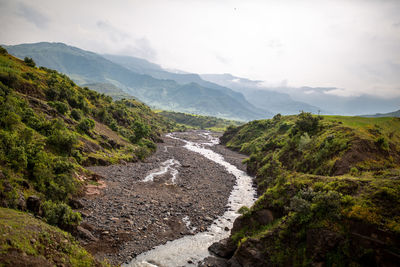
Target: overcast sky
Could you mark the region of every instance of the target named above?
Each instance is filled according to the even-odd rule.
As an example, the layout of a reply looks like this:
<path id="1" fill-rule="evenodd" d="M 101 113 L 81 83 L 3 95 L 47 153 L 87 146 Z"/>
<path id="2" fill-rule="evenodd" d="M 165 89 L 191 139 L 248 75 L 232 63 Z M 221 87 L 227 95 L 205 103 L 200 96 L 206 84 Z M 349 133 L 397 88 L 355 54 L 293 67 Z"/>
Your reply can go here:
<path id="1" fill-rule="evenodd" d="M 98 1 L 14 0 L 0 0 L 0 44 L 14 44 L 47 41 L 61 42 L 94 52 L 130 55 L 144 58 L 168 68 L 198 73 L 231 73 L 238 76 L 261 80 L 273 85 L 340 87 L 333 93 L 343 95 L 357 95 L 365 93 L 387 97 L 400 96 L 400 0 L 383 0 L 287 1 L 277 1 L 183 0 L 154 0 L 132 1 L 126 0 Z"/>

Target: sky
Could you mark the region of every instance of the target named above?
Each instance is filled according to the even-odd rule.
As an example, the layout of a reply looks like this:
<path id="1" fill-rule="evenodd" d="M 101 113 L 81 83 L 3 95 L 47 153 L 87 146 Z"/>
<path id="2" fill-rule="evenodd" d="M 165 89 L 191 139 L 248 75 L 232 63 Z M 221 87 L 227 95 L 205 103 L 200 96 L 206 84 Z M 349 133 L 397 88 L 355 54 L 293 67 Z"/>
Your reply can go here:
<path id="1" fill-rule="evenodd" d="M 166 68 L 198 73 L 230 73 L 236 76 L 265 81 L 267 86 L 294 86 L 337 87 L 330 94 L 345 96 L 355 96 L 367 94 L 388 98 L 400 96 L 400 0 L 284 0 L 280 1 L 256 0 L 142 0 L 85 1 L 29 0 L 0 0 L 0 43 L 8 45 L 46 41 L 61 42 L 94 52 L 135 56 L 147 59 Z"/>

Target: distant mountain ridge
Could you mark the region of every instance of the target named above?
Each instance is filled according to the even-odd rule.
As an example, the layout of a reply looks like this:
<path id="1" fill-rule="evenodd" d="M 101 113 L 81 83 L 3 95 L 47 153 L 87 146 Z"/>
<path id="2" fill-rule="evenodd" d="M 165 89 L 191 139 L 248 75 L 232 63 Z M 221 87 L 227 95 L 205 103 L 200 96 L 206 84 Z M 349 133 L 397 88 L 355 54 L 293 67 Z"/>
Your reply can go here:
<path id="1" fill-rule="evenodd" d="M 362 115 L 362 117 L 400 117 L 400 110 L 398 110 L 393 112 L 387 113 L 378 113 L 371 115 Z"/>
<path id="2" fill-rule="evenodd" d="M 347 115 L 371 114 L 376 113 L 385 113 L 397 109 L 400 105 L 400 97 L 384 98 L 372 95 L 364 94 L 357 96 L 343 96 L 333 93 L 342 89 L 331 87 L 314 87 L 304 86 L 300 87 L 280 86 L 266 86 L 263 81 L 251 80 L 244 78 L 236 77 L 230 74 L 201 74 L 202 78 L 243 93 L 248 101 L 257 107 L 260 105 L 254 101 L 263 101 L 268 105 L 268 109 L 273 112 L 279 112 L 283 114 L 291 114 L 299 109 L 313 113 Z M 272 98 L 275 101 L 267 101 Z"/>
<path id="3" fill-rule="evenodd" d="M 61 43 L 53 43 L 43 42 L 32 44 L 24 44 L 5 47 L 9 52 L 19 58 L 32 57 L 38 65 L 55 69 L 68 75 L 80 85 L 98 83 L 107 83 L 112 84 L 142 101 L 155 108 L 179 111 L 238 120 L 251 120 L 273 116 L 271 112 L 254 107 L 241 94 L 226 88 L 203 81 L 203 84 L 210 84 L 212 89 L 193 82 L 181 84 L 171 79 L 157 79 L 136 68 L 136 73 L 134 65 L 153 71 L 158 69 L 157 65 L 138 59 L 124 61 L 124 66 L 111 61 L 100 55 Z M 159 70 L 160 75 L 168 75 L 168 72 Z M 184 74 L 174 74 L 179 76 Z"/>
<path id="4" fill-rule="evenodd" d="M 203 74 L 200 76 L 204 79 L 229 88 L 238 92 L 241 92 L 250 103 L 259 108 L 267 109 L 275 113 L 280 113 L 285 115 L 296 114 L 302 111 L 317 113 L 321 112 L 321 108 L 300 101 L 296 101 L 291 98 L 289 94 L 284 93 L 272 90 L 268 90 L 261 85 L 262 81 L 255 81 L 244 78 L 237 77 L 227 73 L 225 74 Z"/>

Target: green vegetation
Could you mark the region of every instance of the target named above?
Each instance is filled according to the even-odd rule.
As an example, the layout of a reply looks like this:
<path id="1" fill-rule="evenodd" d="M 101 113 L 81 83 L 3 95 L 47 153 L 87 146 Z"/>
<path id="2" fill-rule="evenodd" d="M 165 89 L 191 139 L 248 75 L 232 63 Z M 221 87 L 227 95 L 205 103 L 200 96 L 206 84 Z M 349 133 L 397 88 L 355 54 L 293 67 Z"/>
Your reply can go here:
<path id="1" fill-rule="evenodd" d="M 26 266 L 27 262 L 31 266 L 107 266 L 108 264 L 98 262 L 79 245 L 71 235 L 57 228 L 44 223 L 40 220 L 36 219 L 30 214 L 4 208 L 0 208 L 0 266 Z"/>
<path id="2" fill-rule="evenodd" d="M 184 113 L 168 111 L 161 111 L 157 114 L 159 114 L 177 123 L 181 130 L 190 129 L 204 129 L 214 131 L 222 131 L 226 130 L 230 126 L 238 126 L 244 123 L 241 122 L 230 120 L 223 119 L 209 116 L 204 116 Z"/>
<path id="3" fill-rule="evenodd" d="M 248 154 L 250 156 L 246 161 L 248 170 L 256 176 L 256 182 L 260 196 L 256 203 L 248 210 L 243 209 L 237 228 L 233 232 L 232 238 L 239 246 L 238 251 L 245 250 L 256 243 L 263 257 L 262 263 L 275 266 L 288 265 L 294 266 L 315 264 L 321 262 L 329 266 L 362 266 L 369 260 L 375 264 L 381 265 L 390 259 L 384 256 L 387 250 L 398 255 L 400 250 L 398 241 L 400 236 L 400 118 L 372 118 L 329 116 L 315 116 L 308 113 L 302 113 L 296 116 L 276 116 L 269 120 L 252 121 L 242 126 L 228 129 L 221 140 L 229 147 Z M 260 219 L 260 212 L 266 210 L 273 214 L 273 219 L 268 223 Z"/>
<path id="4" fill-rule="evenodd" d="M 66 204 L 84 189 L 86 181 L 78 180 L 77 177 L 90 177 L 90 173 L 83 167 L 89 165 L 117 163 L 121 161 L 133 161 L 144 158 L 156 150 L 155 144 L 160 138 L 160 134 L 171 129 L 176 124 L 152 112 L 149 107 L 133 99 L 113 102 L 111 97 L 78 86 L 66 76 L 55 71 L 45 68 L 36 68 L 34 62 L 28 58 L 23 61 L 10 56 L 3 47 L 0 51 L 0 205 L 7 208 L 29 210 L 48 223 L 69 231 L 78 225 L 81 219 L 80 214 L 74 211 Z M 39 205 L 30 208 L 27 200 L 33 195 Z"/>

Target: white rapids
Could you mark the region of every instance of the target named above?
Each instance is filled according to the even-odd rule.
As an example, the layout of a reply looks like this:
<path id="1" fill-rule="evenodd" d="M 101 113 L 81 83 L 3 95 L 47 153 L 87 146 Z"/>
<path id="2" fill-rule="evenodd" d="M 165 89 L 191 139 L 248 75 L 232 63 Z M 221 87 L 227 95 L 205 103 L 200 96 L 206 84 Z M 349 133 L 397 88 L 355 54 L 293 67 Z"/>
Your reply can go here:
<path id="1" fill-rule="evenodd" d="M 185 236 L 181 238 L 156 247 L 139 255 L 129 263 L 122 266 L 139 267 L 156 266 L 160 267 L 185 266 L 197 266 L 197 263 L 209 255 L 208 248 L 211 244 L 229 236 L 229 231 L 224 231 L 227 226 L 230 230 L 233 226 L 233 222 L 239 215 L 237 212 L 240 207 L 245 206 L 249 207 L 254 203 L 256 193 L 253 187 L 252 178 L 244 172 L 240 170 L 235 166 L 225 161 L 223 156 L 206 147 L 215 145 L 219 143 L 218 139 L 214 137 L 208 132 L 203 131 L 198 134 L 204 137 L 208 140 L 202 143 L 198 143 L 185 140 L 178 137 L 179 133 L 167 134 L 168 137 L 185 142 L 184 147 L 189 150 L 198 153 L 211 160 L 225 167 L 226 171 L 232 174 L 236 177 L 236 183 L 228 200 L 228 209 L 223 215 L 213 221 L 206 231 L 191 235 Z M 190 223 L 186 217 L 185 224 L 189 227 Z"/>
<path id="2" fill-rule="evenodd" d="M 170 173 L 172 177 L 171 180 L 174 184 L 179 171 L 173 167 L 177 167 L 181 166 L 180 162 L 175 159 L 168 159 L 160 164 L 161 166 L 155 170 L 154 170 L 141 181 L 146 182 L 154 181 L 154 177 L 166 174 L 168 172 Z"/>

